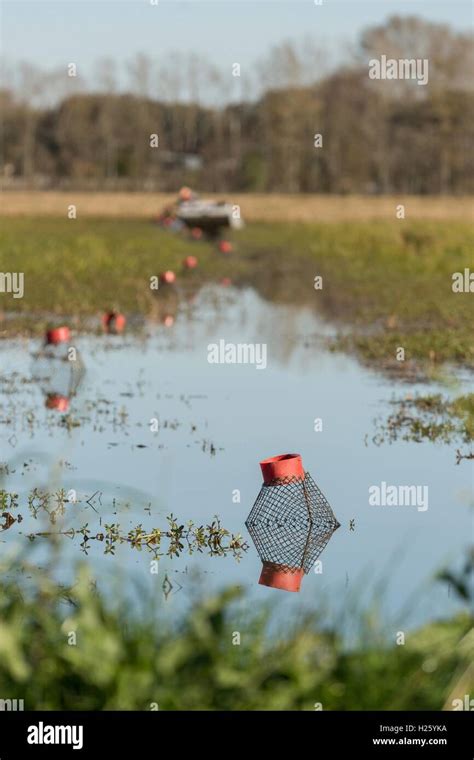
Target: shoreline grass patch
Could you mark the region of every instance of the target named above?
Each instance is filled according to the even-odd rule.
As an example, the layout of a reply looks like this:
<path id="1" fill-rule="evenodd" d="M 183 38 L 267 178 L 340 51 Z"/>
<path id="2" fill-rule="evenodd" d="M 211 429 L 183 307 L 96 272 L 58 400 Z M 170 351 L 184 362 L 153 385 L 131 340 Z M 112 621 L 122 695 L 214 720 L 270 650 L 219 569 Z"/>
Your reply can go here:
<path id="1" fill-rule="evenodd" d="M 452 275 L 469 267 L 474 243 L 474 231 L 468 222 L 394 220 L 365 222 L 263 223 L 250 224 L 234 237 L 234 253 L 225 256 L 219 253 L 215 244 L 206 241 L 192 242 L 187 236 L 174 235 L 142 220 L 84 218 L 73 220 L 42 217 L 0 219 L 0 271 L 24 273 L 25 298 L 15 299 L 2 293 L 0 307 L 9 315 L 0 324 L 2 338 L 21 331 L 38 335 L 55 315 L 70 315 L 80 329 L 87 318 L 111 307 L 125 312 L 149 314 L 160 295 L 150 289 L 150 278 L 169 268 L 178 273 L 178 285 L 192 282 L 195 288 L 228 276 L 236 287 L 253 287 L 268 301 L 309 305 L 341 329 L 341 337 L 332 342 L 332 349 L 355 352 L 363 361 L 379 364 L 388 362 L 402 370 L 412 361 L 427 364 L 451 363 L 474 367 L 474 341 L 472 335 L 472 293 L 453 293 Z M 182 272 L 183 259 L 192 251 L 199 259 L 199 267 L 190 274 Z M 397 348 L 405 349 L 406 363 L 396 361 Z M 314 289 L 314 277 L 322 277 L 322 289 Z"/>

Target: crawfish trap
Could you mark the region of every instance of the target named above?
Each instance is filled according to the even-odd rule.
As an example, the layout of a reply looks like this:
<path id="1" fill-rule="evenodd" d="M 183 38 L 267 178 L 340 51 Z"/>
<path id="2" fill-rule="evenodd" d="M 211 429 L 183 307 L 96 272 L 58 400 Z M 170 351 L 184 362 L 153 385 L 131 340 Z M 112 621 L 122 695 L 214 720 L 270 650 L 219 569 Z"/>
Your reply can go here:
<path id="1" fill-rule="evenodd" d="M 340 526 L 328 502 L 308 472 L 304 471 L 301 456 L 297 454 L 286 454 L 269 458 L 260 462 L 264 482 L 245 524 L 263 563 L 259 583 L 271 587 L 294 592 L 299 591 L 303 575 L 308 573 L 326 546 L 335 530 Z"/>

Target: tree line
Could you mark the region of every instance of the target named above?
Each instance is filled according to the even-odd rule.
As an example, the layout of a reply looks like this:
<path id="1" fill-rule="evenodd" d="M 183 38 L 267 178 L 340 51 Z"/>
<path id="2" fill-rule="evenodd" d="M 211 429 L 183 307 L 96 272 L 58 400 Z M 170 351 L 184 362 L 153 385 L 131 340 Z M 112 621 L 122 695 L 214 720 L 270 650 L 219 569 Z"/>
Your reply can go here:
<path id="1" fill-rule="evenodd" d="M 170 59 L 157 75 L 154 61 L 141 54 L 128 64 L 129 80 L 127 88 L 118 88 L 116 66 L 113 61 L 102 61 L 99 90 L 77 85 L 74 92 L 66 72 L 46 73 L 24 63 L 0 90 L 2 184 L 15 187 L 115 188 L 170 191 L 185 183 L 206 191 L 463 194 L 474 192 L 474 95 L 472 89 L 472 39 L 447 27 L 414 18 L 393 17 L 384 25 L 367 29 L 346 61 L 324 73 L 325 55 L 310 40 L 300 44 L 287 42 L 275 47 L 255 71 L 259 86 L 254 97 L 248 98 L 251 86 L 246 76 L 236 77 L 236 70 L 221 72 L 197 55 Z M 368 61 L 381 55 L 403 58 L 425 57 L 429 63 L 429 82 L 424 87 L 411 80 L 375 81 L 368 74 Z M 232 88 L 239 93 L 225 103 L 225 96 Z M 213 91 L 215 103 L 208 102 Z"/>

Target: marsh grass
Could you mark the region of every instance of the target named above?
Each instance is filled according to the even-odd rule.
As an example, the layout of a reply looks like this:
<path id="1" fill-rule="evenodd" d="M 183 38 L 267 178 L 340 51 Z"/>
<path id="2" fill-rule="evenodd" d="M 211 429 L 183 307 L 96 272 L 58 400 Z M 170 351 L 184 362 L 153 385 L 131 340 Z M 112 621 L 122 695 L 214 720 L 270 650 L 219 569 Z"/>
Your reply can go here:
<path id="1" fill-rule="evenodd" d="M 474 367 L 474 344 L 472 334 L 472 294 L 452 292 L 452 275 L 469 267 L 474 241 L 474 230 L 468 222 L 395 220 L 389 221 L 296 224 L 292 223 L 250 224 L 234 237 L 235 251 L 229 255 L 219 254 L 215 243 L 190 241 L 188 237 L 165 232 L 150 222 L 126 219 L 97 219 L 17 218 L 0 222 L 0 270 L 25 273 L 25 297 L 21 300 L 4 293 L 0 299 L 5 311 L 13 311 L 14 321 L 4 319 L 1 332 L 6 337 L 21 327 L 28 332 L 41 332 L 47 323 L 65 315 L 81 329 L 81 319 L 95 314 L 98 326 L 103 309 L 116 308 L 133 313 L 149 314 L 163 294 L 150 290 L 150 278 L 169 268 L 178 272 L 178 289 L 189 286 L 197 291 L 202 284 L 229 276 L 237 287 L 250 285 L 270 301 L 312 305 L 322 316 L 341 327 L 341 337 L 332 342 L 332 349 L 356 351 L 364 361 L 395 364 L 402 371 L 414 361 L 430 366 L 447 362 Z M 199 267 L 191 274 L 182 271 L 183 258 L 192 251 L 199 257 Z M 405 348 L 406 362 L 396 362 L 396 348 Z M 314 276 L 323 276 L 323 290 L 314 290 Z"/>
<path id="2" fill-rule="evenodd" d="M 469 196 L 370 196 L 352 195 L 232 193 L 231 202 L 240 206 L 243 218 L 250 222 L 277 222 L 281 221 L 313 223 L 318 220 L 331 222 L 360 221 L 393 218 L 398 204 L 405 204 L 409 217 L 418 220 L 452 220 L 462 221 L 474 217 L 473 199 Z M 2 189 L 2 207 L 0 214 L 4 216 L 47 216 L 64 217 L 69 204 L 76 204 L 79 216 L 141 219 L 152 219 L 165 206 L 175 202 L 177 193 L 166 193 L 66 191 L 11 191 L 6 187 Z M 206 197 L 222 201 L 222 194 L 206 193 Z"/>

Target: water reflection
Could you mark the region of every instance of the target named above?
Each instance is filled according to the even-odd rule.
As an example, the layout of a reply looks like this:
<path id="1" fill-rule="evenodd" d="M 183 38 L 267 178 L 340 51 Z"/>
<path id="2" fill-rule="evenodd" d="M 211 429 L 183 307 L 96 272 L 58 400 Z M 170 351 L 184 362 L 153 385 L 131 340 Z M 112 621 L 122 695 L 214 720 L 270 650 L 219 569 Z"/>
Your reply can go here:
<path id="1" fill-rule="evenodd" d="M 85 374 L 85 366 L 81 356 L 76 347 L 71 344 L 71 334 L 68 326 L 61 326 L 47 330 L 44 345 L 33 354 L 33 360 L 31 370 L 32 380 L 38 383 L 45 398 L 45 407 L 65 414 L 69 409 L 71 400 L 76 394 Z"/>
<path id="2" fill-rule="evenodd" d="M 156 560 L 164 556 L 177 558 L 184 554 L 192 555 L 196 553 L 205 554 L 210 557 L 232 557 L 238 561 L 249 547 L 240 534 L 229 533 L 216 515 L 206 524 L 197 524 L 190 519 L 184 524 L 171 513 L 160 527 L 144 527 L 141 522 L 131 529 L 125 529 L 119 522 L 103 523 L 101 515 L 111 509 L 102 500 L 102 494 L 97 491 L 89 497 L 78 499 L 74 490 L 67 493 L 62 489 L 55 493 L 42 492 L 35 488 L 28 495 L 25 507 L 30 517 L 27 528 L 22 531 L 31 542 L 40 539 L 56 540 L 62 538 L 77 539 L 81 550 L 86 556 L 95 545 L 101 546 L 104 554 L 114 555 L 118 546 L 123 545 L 138 551 L 147 550 Z M 8 505 L 9 511 L 3 513 L 7 519 L 2 530 L 8 530 L 15 522 L 22 523 L 24 518 L 19 511 L 22 505 L 18 501 L 17 495 L 2 491 L 2 503 Z M 98 515 L 95 526 L 89 521 L 79 527 L 66 527 L 72 520 L 77 523 L 78 516 L 86 511 L 86 505 Z M 42 520 L 48 528 L 35 531 L 33 523 Z M 119 507 L 115 499 L 113 508 L 116 515 Z M 94 507 L 94 500 L 98 495 L 98 507 Z"/>

